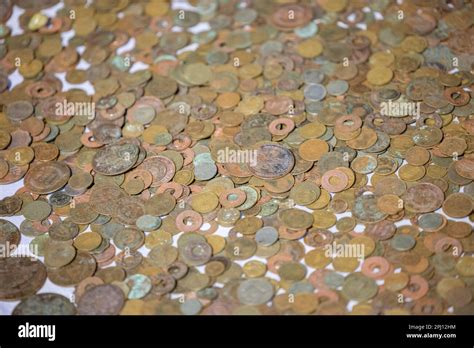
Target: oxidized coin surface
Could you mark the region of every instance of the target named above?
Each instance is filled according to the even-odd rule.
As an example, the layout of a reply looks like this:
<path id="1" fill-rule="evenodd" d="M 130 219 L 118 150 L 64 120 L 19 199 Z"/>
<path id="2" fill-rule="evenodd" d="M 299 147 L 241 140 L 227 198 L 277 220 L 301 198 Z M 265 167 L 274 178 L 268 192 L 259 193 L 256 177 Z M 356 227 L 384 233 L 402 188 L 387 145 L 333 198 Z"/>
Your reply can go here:
<path id="1" fill-rule="evenodd" d="M 1 219 L 0 220 L 0 245 L 6 248 L 10 245 L 18 246 L 19 243 L 21 238 L 21 235 L 18 229 L 14 224 L 7 220 Z"/>
<path id="2" fill-rule="evenodd" d="M 11 315 L 72 315 L 76 314 L 76 307 L 69 299 L 61 295 L 53 293 L 43 293 L 34 295 L 25 299 L 16 306 Z"/>
<path id="3" fill-rule="evenodd" d="M 43 286 L 46 280 L 47 276 L 46 268 L 42 262 L 38 260 L 33 260 L 28 257 L 2 257 L 0 260 L 0 299 L 5 300 L 14 300 L 24 298 L 34 294 Z"/>
<path id="4" fill-rule="evenodd" d="M 425 213 L 434 211 L 439 208 L 440 208 L 443 203 L 444 199 L 444 194 L 442 190 L 437 186 L 433 184 L 427 183 L 417 183 L 417 184 L 407 189 L 406 193 L 404 194 L 403 199 L 405 203 L 405 209 L 417 213 Z"/>
<path id="5" fill-rule="evenodd" d="M 139 147 L 137 145 L 128 143 L 122 144 L 113 144 L 99 150 L 94 156 L 92 163 L 93 169 L 97 172 L 104 175 L 117 175 L 125 172 L 134 166 L 138 159 L 140 151 Z"/>
<path id="6" fill-rule="evenodd" d="M 109 284 L 105 284 L 103 285 L 97 285 L 84 293 L 79 300 L 78 305 L 78 314 L 83 315 L 114 315 L 119 313 L 123 306 L 125 300 L 125 296 L 123 292 L 119 287 Z"/>
<path id="7" fill-rule="evenodd" d="M 256 148 L 256 161 L 255 165 L 249 165 L 249 170 L 256 176 L 263 179 L 271 179 L 283 177 L 291 171 L 295 164 L 295 159 L 293 153 L 288 149 L 282 146 L 273 144 L 265 144 Z"/>

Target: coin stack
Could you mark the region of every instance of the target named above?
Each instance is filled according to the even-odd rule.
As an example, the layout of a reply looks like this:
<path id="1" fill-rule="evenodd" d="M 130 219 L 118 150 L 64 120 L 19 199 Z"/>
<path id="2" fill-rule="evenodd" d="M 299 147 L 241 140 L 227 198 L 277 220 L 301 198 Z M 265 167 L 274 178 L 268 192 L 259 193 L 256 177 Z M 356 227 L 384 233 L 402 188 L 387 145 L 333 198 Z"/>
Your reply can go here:
<path id="1" fill-rule="evenodd" d="M 474 56 L 474 11 L 472 2 L 427 0 L 407 1 L 332 0 L 294 1 L 191 0 L 187 2 L 111 0 L 0 0 L 0 185 L 20 185 L 13 196 L 0 195 L 0 247 L 26 245 L 32 256 L 4 255 L 0 259 L 0 305 L 16 300 L 12 314 L 145 314 L 323 314 L 474 314 L 474 238 L 473 231 L 474 159 L 474 102 L 472 95 Z M 65 296 L 61 289 L 74 287 L 73 297 Z"/>

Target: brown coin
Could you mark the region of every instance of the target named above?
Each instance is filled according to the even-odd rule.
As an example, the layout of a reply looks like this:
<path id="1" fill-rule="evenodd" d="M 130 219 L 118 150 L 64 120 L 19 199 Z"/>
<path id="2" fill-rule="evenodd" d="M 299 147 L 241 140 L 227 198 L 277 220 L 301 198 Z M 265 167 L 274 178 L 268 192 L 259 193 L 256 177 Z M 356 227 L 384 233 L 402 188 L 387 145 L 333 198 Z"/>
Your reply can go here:
<path id="1" fill-rule="evenodd" d="M 121 144 L 110 145 L 98 151 L 93 158 L 92 165 L 93 169 L 97 172 L 104 175 L 117 175 L 125 172 L 134 166 L 138 159 L 139 151 L 139 147 L 134 144 L 125 143 Z"/>
<path id="2" fill-rule="evenodd" d="M 57 191 L 67 184 L 71 171 L 67 165 L 61 162 L 45 162 L 43 163 L 39 163 L 30 169 L 24 179 L 25 185 L 31 192 L 42 194 L 45 194 Z"/>
<path id="3" fill-rule="evenodd" d="M 119 287 L 109 284 L 104 284 L 95 286 L 85 292 L 78 301 L 78 314 L 83 315 L 118 315 L 123 306 L 125 301 L 125 296 L 123 292 Z"/>
<path id="4" fill-rule="evenodd" d="M 304 160 L 311 161 L 318 161 L 321 157 L 321 156 L 329 151 L 329 145 L 324 141 L 320 139 L 309 139 L 304 142 L 299 148 L 299 154 Z"/>
<path id="5" fill-rule="evenodd" d="M 23 204 L 23 202 L 21 198 L 17 196 L 13 196 L 9 197 L 5 197 L 4 199 L 0 200 L 0 216 L 11 216 L 18 212 L 21 208 Z"/>
<path id="6" fill-rule="evenodd" d="M 70 263 L 64 266 L 60 267 L 56 269 L 52 269 L 48 270 L 48 278 L 55 284 L 62 286 L 70 286 L 75 285 L 79 283 L 84 279 L 93 275 L 96 269 L 96 262 L 94 258 L 90 254 L 83 252 L 78 252 L 74 260 Z"/>
<path id="7" fill-rule="evenodd" d="M 249 170 L 256 176 L 263 179 L 273 179 L 282 177 L 289 173 L 293 168 L 295 164 L 294 154 L 288 149 L 282 146 L 274 144 L 265 144 L 255 149 L 256 155 L 256 166 L 249 165 Z"/>
<path id="8" fill-rule="evenodd" d="M 168 182 L 172 179 L 176 171 L 174 163 L 166 157 L 162 156 L 154 156 L 146 159 L 139 167 L 140 168 L 149 171 L 152 175 L 153 179 L 152 188 Z"/>
<path id="9" fill-rule="evenodd" d="M 292 30 L 299 27 L 302 27 L 310 21 L 312 17 L 310 9 L 304 5 L 296 4 L 288 4 L 280 7 L 273 13 L 272 18 L 272 22 L 275 26 L 281 30 Z"/>
<path id="10" fill-rule="evenodd" d="M 97 213 L 109 216 L 116 214 L 118 207 L 118 201 L 122 198 L 126 197 L 125 192 L 115 185 L 111 184 L 105 184 L 103 185 L 95 185 L 91 191 L 90 200 L 90 205 Z"/>
<path id="11" fill-rule="evenodd" d="M 0 159 L 0 179 L 3 178 L 8 174 L 9 170 L 9 165 L 7 161 L 3 159 Z"/>
<path id="12" fill-rule="evenodd" d="M 461 218 L 467 216 L 472 212 L 473 206 L 473 202 L 472 197 L 464 193 L 453 193 L 448 196 L 444 202 L 442 207 L 444 212 L 449 216 L 455 218 Z"/>
<path id="13" fill-rule="evenodd" d="M 46 269 L 41 261 L 37 260 L 32 260 L 28 257 L 2 257 L 0 260 L 0 299 L 5 300 L 15 300 L 24 298 L 34 294 L 44 285 L 47 276 Z"/>
<path id="14" fill-rule="evenodd" d="M 456 172 L 461 176 L 468 179 L 474 180 L 474 159 L 468 158 L 464 158 L 460 160 L 455 162 L 454 165 Z"/>
<path id="15" fill-rule="evenodd" d="M 0 244 L 3 248 L 8 249 L 12 246 L 18 246 L 20 242 L 21 236 L 20 232 L 16 226 L 8 220 L 0 219 Z"/>
<path id="16" fill-rule="evenodd" d="M 413 186 L 407 189 L 406 193 L 403 196 L 403 200 L 405 203 L 405 209 L 412 212 L 421 213 L 431 212 L 441 207 L 443 203 L 444 199 L 444 194 L 438 186 L 428 183 L 418 183 Z"/>

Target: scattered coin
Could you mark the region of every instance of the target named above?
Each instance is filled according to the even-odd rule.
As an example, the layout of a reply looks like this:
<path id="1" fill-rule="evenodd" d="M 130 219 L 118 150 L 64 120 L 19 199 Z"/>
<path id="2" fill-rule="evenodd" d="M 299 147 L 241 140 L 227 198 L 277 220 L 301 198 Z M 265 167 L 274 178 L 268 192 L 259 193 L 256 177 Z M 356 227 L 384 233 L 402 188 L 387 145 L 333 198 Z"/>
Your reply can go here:
<path id="1" fill-rule="evenodd" d="M 23 34 L 14 32 L 10 0 L 0 11 L 2 30 L 0 81 L 0 185 L 19 184 L 12 194 L 0 196 L 0 271 L 0 301 L 19 300 L 14 315 L 221 314 L 473 314 L 473 206 L 474 186 L 472 70 L 472 35 L 471 4 L 460 1 L 426 6 L 425 2 L 370 4 L 340 0 L 309 2 L 282 1 L 266 2 L 191 1 L 190 10 L 181 11 L 169 2 L 92 1 L 85 8 L 80 1 L 64 1 L 63 8 L 50 18 L 39 11 L 55 0 L 34 6 L 32 1 L 16 1 L 26 11 L 19 19 Z M 53 293 L 38 294 L 47 278 L 58 287 L 74 287 L 75 301 Z M 25 246 L 42 260 L 21 256 Z M 136 45 L 125 53 L 117 49 L 131 40 Z M 73 88 L 66 88 L 56 75 L 63 74 Z M 93 96 L 83 89 L 84 84 L 93 85 Z M 197 33 L 202 22 L 211 29 Z M 24 82 L 14 82 L 17 69 Z M 65 32 L 73 34 L 68 40 L 61 40 Z M 74 10 L 74 20 L 64 16 Z M 146 66 L 135 71 L 135 63 Z"/>

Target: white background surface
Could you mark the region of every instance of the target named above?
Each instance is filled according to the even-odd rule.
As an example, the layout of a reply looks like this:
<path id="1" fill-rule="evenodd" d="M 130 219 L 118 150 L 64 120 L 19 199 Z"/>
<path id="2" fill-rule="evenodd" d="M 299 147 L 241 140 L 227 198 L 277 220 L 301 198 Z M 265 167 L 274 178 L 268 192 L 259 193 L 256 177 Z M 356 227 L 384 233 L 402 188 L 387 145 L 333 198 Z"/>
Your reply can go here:
<path id="1" fill-rule="evenodd" d="M 48 280 L 38 293 L 45 293 L 49 292 L 58 293 L 71 298 L 74 288 L 70 287 L 66 288 L 57 286 Z M 12 35 L 17 35 L 23 33 L 18 24 L 18 17 L 25 11 L 15 6 L 13 14 L 7 24 L 12 30 Z M 57 76 L 63 82 L 63 90 L 68 90 L 72 88 L 82 88 L 90 94 L 94 93 L 92 85 L 88 82 L 78 85 L 72 85 L 65 81 L 65 73 L 58 73 Z M 23 180 L 13 184 L 0 186 L 0 199 L 12 195 L 23 186 Z M 13 309 L 20 301 L 0 301 L 0 314 L 7 315 L 11 313 Z M 12 87 L 19 83 L 24 79 L 16 70 L 10 77 Z M 64 6 L 60 3 L 52 8 L 40 11 L 53 18 L 57 10 Z M 208 23 L 201 23 L 189 30 L 194 33 L 210 29 Z M 134 40 L 132 37 L 127 44 L 118 49 L 118 54 L 131 50 L 134 46 Z M 73 30 L 62 33 L 63 42 L 63 46 L 67 46 L 68 40 L 74 36 Z M 192 8 L 183 1 L 173 1 L 173 8 L 191 9 Z M 19 226 L 23 220 L 23 216 L 17 217 L 10 217 L 4 218 Z M 131 68 L 131 72 L 147 68 L 147 64 L 137 63 Z M 86 69 L 90 65 L 81 59 L 76 68 Z M 215 234 L 227 236 L 229 228 L 220 228 Z M 251 259 L 243 261 L 237 261 L 241 266 L 250 260 L 259 260 L 265 263 L 265 259 L 257 257 L 252 257 Z M 22 235 L 21 244 L 27 245 L 33 239 Z M 271 272 L 267 272 L 266 277 L 278 279 L 280 278 Z M 195 49 L 198 44 L 192 44 L 181 51 Z M 409 224 L 409 220 L 405 220 L 396 223 L 397 226 Z M 364 228 L 361 224 L 354 229 L 358 232 L 362 232 Z M 340 218 L 346 216 L 351 216 L 350 212 L 336 215 Z M 149 250 L 144 247 L 139 250 L 146 256 Z M 351 300 L 348 305 L 349 311 L 356 302 Z M 307 276 L 313 272 L 313 268 L 306 266 L 308 270 Z M 84 46 L 77 49 L 81 54 L 84 50 Z M 174 237 L 174 246 L 176 244 L 179 234 Z M 307 251 L 314 249 L 305 245 Z M 329 230 L 335 232 L 337 231 L 334 227 Z M 383 284 L 383 281 L 377 281 L 378 285 Z M 332 269 L 332 264 L 326 268 Z M 198 267 L 202 272 L 204 267 Z M 303 208 L 302 209 L 309 211 L 309 209 Z M 464 218 L 463 221 L 470 221 Z M 438 212 L 443 213 L 440 209 Z M 345 272 L 340 274 L 346 275 Z"/>

